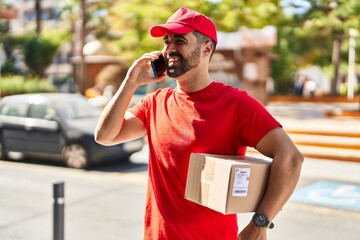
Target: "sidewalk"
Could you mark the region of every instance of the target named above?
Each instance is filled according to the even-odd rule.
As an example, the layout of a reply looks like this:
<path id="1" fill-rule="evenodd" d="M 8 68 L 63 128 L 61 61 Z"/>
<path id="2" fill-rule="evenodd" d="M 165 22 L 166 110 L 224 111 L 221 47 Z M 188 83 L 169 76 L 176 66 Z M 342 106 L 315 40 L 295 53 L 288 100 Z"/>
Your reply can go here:
<path id="1" fill-rule="evenodd" d="M 359 104 L 356 102 L 345 103 L 341 102 L 332 102 L 328 103 L 320 102 L 283 102 L 277 101 L 268 103 L 267 108 L 283 126 L 294 142 L 306 157 L 331 160 L 339 160 L 360 162 L 360 117 L 327 117 L 325 112 L 339 109 L 350 111 L 357 111 Z"/>

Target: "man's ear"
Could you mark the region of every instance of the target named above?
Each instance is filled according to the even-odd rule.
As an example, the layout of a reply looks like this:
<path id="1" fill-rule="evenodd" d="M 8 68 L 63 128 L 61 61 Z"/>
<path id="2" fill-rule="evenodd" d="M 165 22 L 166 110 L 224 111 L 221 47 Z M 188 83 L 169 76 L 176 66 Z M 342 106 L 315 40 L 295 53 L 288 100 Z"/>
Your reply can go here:
<path id="1" fill-rule="evenodd" d="M 211 42 L 210 41 L 205 43 L 204 44 L 203 51 L 204 55 L 211 55 L 211 54 L 213 50 L 213 46 Z"/>

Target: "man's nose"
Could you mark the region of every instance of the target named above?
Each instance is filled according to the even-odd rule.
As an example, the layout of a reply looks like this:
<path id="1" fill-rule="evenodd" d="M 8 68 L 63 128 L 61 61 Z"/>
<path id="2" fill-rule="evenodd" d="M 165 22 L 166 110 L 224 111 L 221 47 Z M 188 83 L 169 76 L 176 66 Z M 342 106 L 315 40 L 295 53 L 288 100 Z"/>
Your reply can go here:
<path id="1" fill-rule="evenodd" d="M 164 47 L 163 51 L 168 54 L 172 52 L 175 52 L 176 51 L 175 46 L 172 42 L 168 42 Z"/>

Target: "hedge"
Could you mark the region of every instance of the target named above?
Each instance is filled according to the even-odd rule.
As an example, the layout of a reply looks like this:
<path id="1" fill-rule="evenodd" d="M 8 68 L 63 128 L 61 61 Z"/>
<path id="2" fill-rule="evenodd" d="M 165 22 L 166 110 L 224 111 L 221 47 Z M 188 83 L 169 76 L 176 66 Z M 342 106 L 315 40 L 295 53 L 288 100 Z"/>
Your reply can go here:
<path id="1" fill-rule="evenodd" d="M 0 79 L 0 86 L 1 96 L 2 96 L 27 93 L 46 92 L 56 92 L 56 90 L 55 86 L 50 83 L 47 79 L 41 79 L 34 77 L 29 77 L 13 75 L 14 76 L 2 76 Z"/>

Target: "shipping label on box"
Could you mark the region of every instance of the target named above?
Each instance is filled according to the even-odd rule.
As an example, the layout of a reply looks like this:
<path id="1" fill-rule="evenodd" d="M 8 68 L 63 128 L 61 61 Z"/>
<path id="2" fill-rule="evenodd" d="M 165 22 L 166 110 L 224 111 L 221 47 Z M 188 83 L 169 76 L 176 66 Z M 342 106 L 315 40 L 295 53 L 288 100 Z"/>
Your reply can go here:
<path id="1" fill-rule="evenodd" d="M 252 212 L 256 211 L 257 207 L 261 200 L 266 189 L 271 163 L 271 161 L 247 156 L 230 156 L 192 153 L 190 159 L 187 181 L 186 185 L 185 198 L 202 205 L 225 214 L 236 213 Z"/>
<path id="2" fill-rule="evenodd" d="M 248 193 L 248 189 L 250 177 L 250 173 L 251 169 L 249 168 L 235 168 L 234 175 L 234 182 L 232 190 L 232 196 L 235 197 L 246 197 Z"/>

